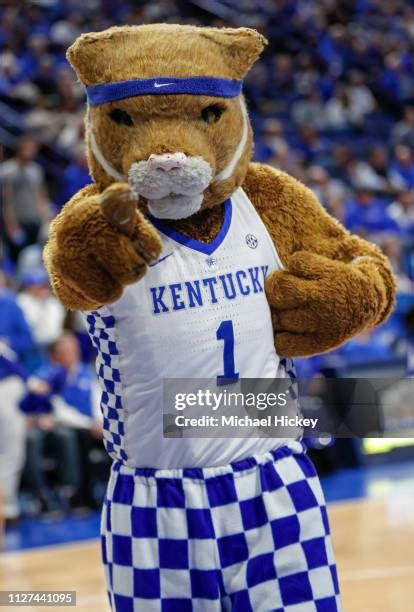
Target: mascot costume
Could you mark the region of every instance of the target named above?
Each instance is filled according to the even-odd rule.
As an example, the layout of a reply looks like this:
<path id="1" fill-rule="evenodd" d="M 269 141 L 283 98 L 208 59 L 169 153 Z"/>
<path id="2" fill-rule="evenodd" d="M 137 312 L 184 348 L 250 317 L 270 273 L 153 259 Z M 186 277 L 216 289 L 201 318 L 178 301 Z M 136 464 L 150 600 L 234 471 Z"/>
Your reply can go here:
<path id="1" fill-rule="evenodd" d="M 251 163 L 252 132 L 242 93 L 242 80 L 267 41 L 254 30 L 155 24 L 114 28 L 81 36 L 68 50 L 68 59 L 87 90 L 86 141 L 93 182 L 70 199 L 53 223 L 44 256 L 54 291 L 67 308 L 85 311 L 90 335 L 97 350 L 97 370 L 101 385 L 105 445 L 114 461 L 102 517 L 102 545 L 110 603 L 115 611 L 212 612 L 220 610 L 247 611 L 332 612 L 340 609 L 337 578 L 324 500 L 315 470 L 298 440 L 247 437 L 231 439 L 165 438 L 162 424 L 163 380 L 170 378 L 274 378 L 288 375 L 293 356 L 306 356 L 333 349 L 367 327 L 383 322 L 393 308 L 395 285 L 388 261 L 376 247 L 349 233 L 323 209 L 309 189 L 287 174 L 265 165 Z"/>

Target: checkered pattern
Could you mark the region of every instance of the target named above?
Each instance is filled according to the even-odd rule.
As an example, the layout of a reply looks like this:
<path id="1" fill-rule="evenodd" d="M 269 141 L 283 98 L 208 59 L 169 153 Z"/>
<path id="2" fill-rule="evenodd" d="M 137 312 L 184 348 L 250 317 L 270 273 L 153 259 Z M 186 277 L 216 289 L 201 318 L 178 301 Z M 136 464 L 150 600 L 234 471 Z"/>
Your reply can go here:
<path id="1" fill-rule="evenodd" d="M 286 373 L 289 377 L 291 382 L 291 385 L 289 389 L 289 393 L 292 400 L 297 400 L 299 397 L 299 392 L 298 387 L 296 370 L 294 362 L 291 358 L 281 358 L 280 361 L 280 367 L 284 369 Z"/>
<path id="2" fill-rule="evenodd" d="M 97 350 L 96 369 L 100 385 L 102 389 L 101 406 L 103 417 L 104 445 L 107 451 L 113 459 L 127 460 L 127 456 L 123 447 L 124 426 L 122 404 L 122 389 L 119 366 L 119 354 L 115 340 L 115 320 L 113 316 L 104 314 L 104 309 L 100 312 L 94 311 L 87 316 L 87 326 L 89 335 L 93 344 Z"/>
<path id="3" fill-rule="evenodd" d="M 102 547 L 111 605 L 118 612 L 154 611 L 165 612 L 213 612 L 221 610 L 240 612 L 262 612 L 271 610 L 281 612 L 338 612 L 340 608 L 336 571 L 323 495 L 313 466 L 298 441 L 262 456 L 246 459 L 222 468 L 159 470 L 133 469 L 119 463 L 114 464 L 102 518 Z"/>

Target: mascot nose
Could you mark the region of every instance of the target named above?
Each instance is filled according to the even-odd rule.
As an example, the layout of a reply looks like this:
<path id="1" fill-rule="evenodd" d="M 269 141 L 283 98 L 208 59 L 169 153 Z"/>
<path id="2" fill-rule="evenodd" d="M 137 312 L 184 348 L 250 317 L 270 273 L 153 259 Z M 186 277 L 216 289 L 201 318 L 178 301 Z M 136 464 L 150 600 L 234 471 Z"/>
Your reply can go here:
<path id="1" fill-rule="evenodd" d="M 177 153 L 171 153 L 158 155 L 154 154 L 150 155 L 148 159 L 148 168 L 151 170 L 158 170 L 168 172 L 171 170 L 181 168 L 185 163 L 187 158 L 185 154 L 179 152 Z"/>

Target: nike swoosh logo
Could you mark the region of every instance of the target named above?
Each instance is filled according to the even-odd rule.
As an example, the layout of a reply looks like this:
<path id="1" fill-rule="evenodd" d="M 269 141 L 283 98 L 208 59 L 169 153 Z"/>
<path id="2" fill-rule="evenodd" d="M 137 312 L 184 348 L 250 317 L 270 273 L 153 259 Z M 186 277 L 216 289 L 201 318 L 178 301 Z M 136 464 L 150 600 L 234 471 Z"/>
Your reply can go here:
<path id="1" fill-rule="evenodd" d="M 151 264 L 149 264 L 149 267 L 153 267 L 157 265 L 165 260 L 173 254 L 174 253 L 170 253 L 155 262 Z"/>
<path id="2" fill-rule="evenodd" d="M 157 88 L 173 85 L 175 84 L 173 82 L 167 83 L 156 83 L 158 82 L 154 83 L 154 87 Z"/>

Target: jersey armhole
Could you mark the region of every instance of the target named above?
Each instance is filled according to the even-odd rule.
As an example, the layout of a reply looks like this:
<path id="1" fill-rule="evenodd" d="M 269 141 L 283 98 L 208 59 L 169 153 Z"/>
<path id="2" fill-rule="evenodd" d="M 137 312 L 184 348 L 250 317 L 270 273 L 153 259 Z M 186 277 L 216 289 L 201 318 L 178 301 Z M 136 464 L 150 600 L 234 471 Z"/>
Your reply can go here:
<path id="1" fill-rule="evenodd" d="M 277 248 L 272 239 L 264 223 L 253 204 L 242 187 L 239 187 L 240 193 L 245 200 L 252 211 L 263 228 L 264 231 L 273 252 L 277 265 L 280 270 L 284 270 L 286 269 L 282 262 L 278 252 Z"/>

